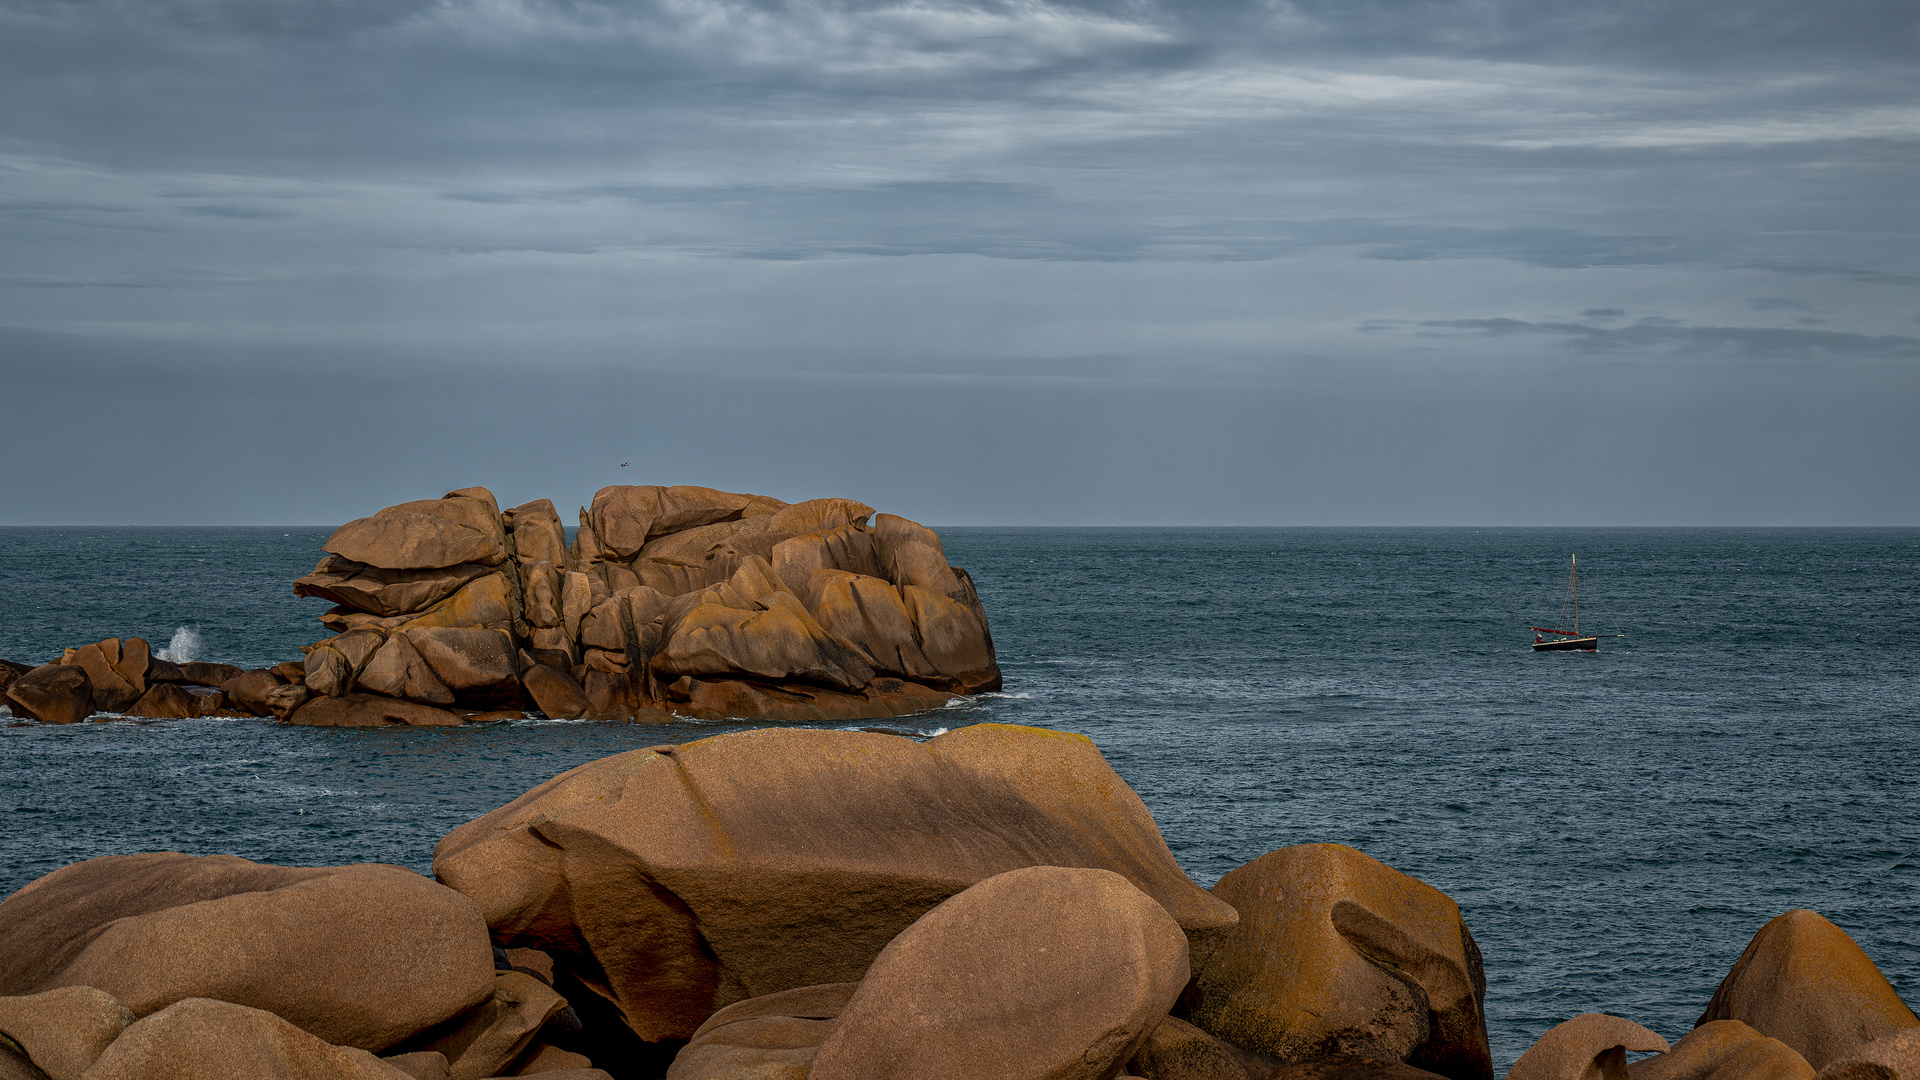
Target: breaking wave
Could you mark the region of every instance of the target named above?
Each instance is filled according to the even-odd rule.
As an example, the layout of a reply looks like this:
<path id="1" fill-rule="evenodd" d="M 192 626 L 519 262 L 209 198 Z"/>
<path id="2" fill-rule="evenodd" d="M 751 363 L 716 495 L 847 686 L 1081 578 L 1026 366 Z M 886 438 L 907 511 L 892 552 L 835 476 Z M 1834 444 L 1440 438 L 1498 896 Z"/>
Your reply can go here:
<path id="1" fill-rule="evenodd" d="M 187 626 L 180 626 L 173 633 L 167 645 L 153 654 L 158 658 L 174 663 L 186 663 L 198 658 L 202 645 L 201 635 L 194 629 Z"/>

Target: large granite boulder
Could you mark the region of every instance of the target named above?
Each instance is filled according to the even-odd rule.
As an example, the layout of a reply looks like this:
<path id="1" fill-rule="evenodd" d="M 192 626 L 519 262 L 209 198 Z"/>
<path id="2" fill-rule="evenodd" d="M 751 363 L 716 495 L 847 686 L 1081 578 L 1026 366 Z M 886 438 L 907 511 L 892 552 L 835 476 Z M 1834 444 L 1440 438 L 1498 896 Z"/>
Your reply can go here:
<path id="1" fill-rule="evenodd" d="M 333 1045 L 272 1013 L 221 1000 L 186 998 L 133 1023 L 101 1055 L 84 1076 L 89 1080 L 410 1080 L 411 1076 L 363 1049 Z"/>
<path id="2" fill-rule="evenodd" d="M 85 671 L 91 685 L 93 711 L 120 713 L 137 701 L 146 688 L 145 681 L 146 661 L 150 655 L 145 640 L 131 639 L 124 643 L 119 638 L 108 638 L 101 641 L 81 647 L 66 662 Z"/>
<path id="3" fill-rule="evenodd" d="M 440 499 L 411 502 L 385 508 L 371 517 L 358 519 L 340 527 L 322 545 L 323 550 L 364 566 L 393 570 L 436 570 L 468 563 L 496 566 L 506 557 L 505 533 L 494 499 L 483 489 L 463 489 Z"/>
<path id="4" fill-rule="evenodd" d="M 292 589 L 296 596 L 323 598 L 357 611 L 387 617 L 423 611 L 457 592 L 470 581 L 496 571 L 490 567 L 472 562 L 422 570 L 388 569 L 359 563 L 334 554 L 323 558 L 312 573 L 296 580 Z"/>
<path id="5" fill-rule="evenodd" d="M 1034 866 L 1005 872 L 973 885 L 925 914 L 883 948 L 812 1059 L 808 1080 L 887 1080 L 896 1076 L 929 1080 L 1106 1080 L 1128 1061 L 1178 997 L 1189 976 L 1187 941 L 1180 927 L 1162 906 L 1111 870 Z"/>
<path id="6" fill-rule="evenodd" d="M 189 998 L 209 997 L 270 1011 L 328 1042 L 378 1051 L 474 1008 L 493 992 L 493 960 L 482 915 L 472 900 L 400 867 L 372 864 L 314 868 L 269 866 L 234 857 L 152 853 L 98 858 L 70 865 L 28 884 L 0 904 L 0 996 L 36 994 L 63 987 L 90 986 L 107 992 L 142 1017 Z"/>
<path id="7" fill-rule="evenodd" d="M 698 486 L 619 486 L 606 487 L 597 492 L 587 516 L 594 541 L 602 557 L 620 561 L 633 559 L 652 538 L 784 508 L 785 504 L 758 496 L 728 493 Z"/>
<path id="8" fill-rule="evenodd" d="M 515 561 L 523 567 L 544 561 L 563 570 L 571 569 L 569 547 L 562 522 L 552 500 L 540 499 L 502 512 L 502 524 L 510 534 Z"/>
<path id="9" fill-rule="evenodd" d="M 973 883 L 1022 866 L 1047 865 L 1113 870 L 1158 902 L 1191 937 L 1193 955 L 1203 960 L 1236 918 L 1232 909 L 1193 885 L 1176 864 L 1144 806 L 1082 735 L 982 724 L 924 742 L 862 732 L 762 729 L 616 755 L 569 771 L 445 837 L 435 851 L 435 877 L 479 902 L 496 943 L 541 949 L 601 990 L 646 1041 L 690 1037 L 714 1011 L 740 1000 L 827 981 L 857 981 L 886 944 L 924 913 Z"/>
<path id="10" fill-rule="evenodd" d="M 14 715 L 47 723 L 69 724 L 85 719 L 93 713 L 91 681 L 85 669 L 76 665 L 50 664 L 34 668 L 14 679 L 7 687 L 6 700 Z"/>
<path id="11" fill-rule="evenodd" d="M 1755 936 L 1715 992 L 1697 1025 L 1719 1020 L 1740 1020 L 1762 1035 L 1781 1041 L 1819 1071 L 1854 1049 L 1897 1032 L 1920 1027 L 1920 1021 L 1861 948 L 1844 931 L 1813 911 L 1798 908 L 1772 919 Z"/>
<path id="12" fill-rule="evenodd" d="M 797 682 L 856 692 L 874 677 L 874 671 L 858 655 L 831 638 L 797 597 L 780 586 L 767 564 L 756 556 L 727 582 L 682 599 L 671 608 L 662 649 L 652 659 L 652 667 L 662 680 L 671 681 L 683 676 L 756 678 L 776 683 Z"/>
<path id="13" fill-rule="evenodd" d="M 1342 844 L 1307 844 L 1273 851 L 1226 874 L 1211 892 L 1239 912 L 1238 927 L 1198 971 L 1182 1002 L 1187 1020 L 1237 1046 L 1289 1063 L 1336 1054 L 1399 1061 L 1458 1080 L 1486 1080 L 1493 1075 L 1483 1009 L 1485 982 L 1480 956 L 1457 905 L 1442 892 Z"/>
<path id="14" fill-rule="evenodd" d="M 1665 1039 L 1639 1024 L 1607 1014 L 1590 1013 L 1577 1016 L 1550 1029 L 1523 1054 L 1507 1075 L 1507 1080 L 1627 1080 L 1628 1074 L 1625 1056 L 1626 1052 L 1666 1052 L 1671 1049 Z"/>

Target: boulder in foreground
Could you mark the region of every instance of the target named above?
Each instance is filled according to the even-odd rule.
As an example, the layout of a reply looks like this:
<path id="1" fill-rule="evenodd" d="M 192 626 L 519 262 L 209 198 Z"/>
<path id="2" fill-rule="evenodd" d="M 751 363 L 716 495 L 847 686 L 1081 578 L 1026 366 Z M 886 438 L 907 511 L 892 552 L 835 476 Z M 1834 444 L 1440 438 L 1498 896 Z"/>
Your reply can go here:
<path id="1" fill-rule="evenodd" d="M 1856 1048 L 1898 1032 L 1920 1027 L 1920 1022 L 1865 953 L 1844 931 L 1813 911 L 1797 908 L 1769 921 L 1755 936 L 1716 991 L 1697 1025 L 1719 1020 L 1740 1020 L 1764 1036 L 1782 1041 L 1818 1071 Z"/>
<path id="2" fill-rule="evenodd" d="M 1625 1080 L 1627 1074 L 1625 1052 L 1665 1052 L 1671 1049 L 1664 1038 L 1638 1024 L 1607 1014 L 1590 1013 L 1577 1016 L 1550 1029 L 1522 1055 L 1507 1075 L 1507 1080 Z"/>
<path id="3" fill-rule="evenodd" d="M 815 1055 L 809 1080 L 887 1080 L 898 1076 L 927 1080 L 1103 1080 L 1118 1071 L 1174 1003 L 1189 975 L 1186 937 L 1165 909 L 1119 875 L 1107 870 L 1038 866 L 1009 871 L 977 883 L 926 913 L 882 950 Z"/>
<path id="4" fill-rule="evenodd" d="M 1777 1040 L 1766 1037 L 1740 1021 L 1724 1020 L 1704 1023 L 1672 1046 L 1669 1051 L 1636 1062 L 1626 1067 L 1631 1080 L 1811 1080 L 1816 1073 L 1798 1053 Z"/>
<path id="5" fill-rule="evenodd" d="M 1276 850 L 1227 873 L 1211 891 L 1239 911 L 1240 923 L 1215 954 L 1200 967 L 1182 1002 L 1187 1020 L 1236 1046 L 1289 1063 L 1338 1054 L 1401 1062 L 1459 1080 L 1486 1080 L 1493 1075 L 1483 1009 L 1485 982 L 1480 955 L 1456 903 L 1440 891 L 1342 844 L 1308 844 Z"/>
<path id="6" fill-rule="evenodd" d="M 234 857 L 155 853 L 98 858 L 66 866 L 21 888 L 0 905 L 0 996 L 27 995 L 70 986 L 96 986 L 143 1016 L 189 998 L 211 998 L 267 1010 L 329 1042 L 377 1052 L 482 1003 L 493 991 L 493 960 L 479 911 L 470 900 L 403 868 L 377 864 L 314 868 L 273 867 Z"/>
<path id="7" fill-rule="evenodd" d="M 923 744 L 889 735 L 839 731 L 762 729 L 617 755 L 563 774 L 447 836 L 435 851 L 435 876 L 478 901 L 497 944 L 542 949 L 562 968 L 587 972 L 645 1040 L 686 1039 L 717 1010 L 740 1000 L 827 981 L 857 981 L 897 933 L 968 885 L 1023 866 L 1050 865 L 1113 870 L 1160 904 L 1190 937 L 1192 955 L 1204 958 L 1238 916 L 1193 884 L 1174 861 L 1146 808 L 1084 736 L 1003 725 L 981 725 L 944 734 Z"/>
<path id="8" fill-rule="evenodd" d="M 86 1080 L 413 1080 L 410 1076 L 362 1049 L 333 1045 L 271 1013 L 220 1000 L 188 997 L 134 1023 L 104 1051 L 86 1075 Z"/>

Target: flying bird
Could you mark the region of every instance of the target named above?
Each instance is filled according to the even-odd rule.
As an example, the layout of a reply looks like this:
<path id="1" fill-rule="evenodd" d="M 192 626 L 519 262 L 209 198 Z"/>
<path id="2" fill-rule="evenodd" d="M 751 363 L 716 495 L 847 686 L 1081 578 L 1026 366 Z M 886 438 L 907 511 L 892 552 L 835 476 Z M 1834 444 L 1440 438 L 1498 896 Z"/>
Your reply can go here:
<path id="1" fill-rule="evenodd" d="M 624 462 L 623 460 L 619 467 L 627 467 L 631 462 Z"/>

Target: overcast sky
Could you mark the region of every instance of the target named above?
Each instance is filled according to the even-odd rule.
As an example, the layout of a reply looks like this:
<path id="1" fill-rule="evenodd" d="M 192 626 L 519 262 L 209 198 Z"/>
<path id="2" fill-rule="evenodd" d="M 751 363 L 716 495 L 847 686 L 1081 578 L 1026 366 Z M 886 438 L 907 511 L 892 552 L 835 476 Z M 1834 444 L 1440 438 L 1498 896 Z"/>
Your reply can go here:
<path id="1" fill-rule="evenodd" d="M 336 523 L 391 503 L 482 483 L 508 504 L 549 496 L 568 514 L 604 483 L 697 483 L 794 499 L 841 494 L 936 524 L 1920 524 L 1920 6 L 1909 0 L 1352 0 L 1053 3 L 465 0 L 0 0 L 0 523 Z"/>

